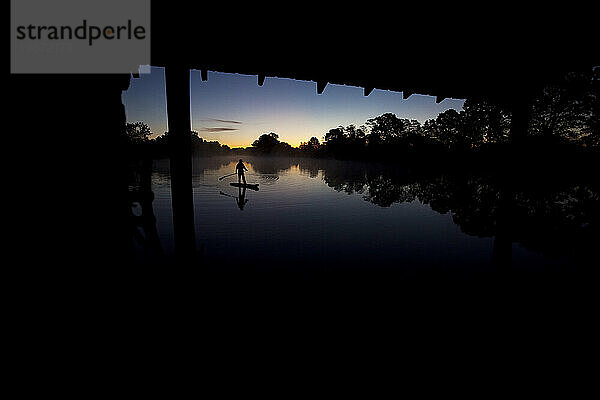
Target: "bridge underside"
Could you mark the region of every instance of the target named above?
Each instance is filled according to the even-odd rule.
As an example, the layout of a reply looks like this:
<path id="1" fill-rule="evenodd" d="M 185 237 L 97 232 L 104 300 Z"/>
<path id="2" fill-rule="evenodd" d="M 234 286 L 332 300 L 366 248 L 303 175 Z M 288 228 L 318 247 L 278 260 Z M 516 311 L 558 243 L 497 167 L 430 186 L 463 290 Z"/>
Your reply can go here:
<path id="1" fill-rule="evenodd" d="M 512 110 L 511 136 L 515 141 L 527 131 L 529 100 L 546 85 L 561 79 L 566 72 L 587 69 L 594 65 L 592 23 L 586 21 L 589 14 L 575 9 L 572 16 L 564 8 L 551 15 L 516 9 L 504 5 L 503 11 L 489 9 L 483 11 L 457 7 L 432 10 L 372 8 L 326 10 L 321 7 L 308 5 L 284 10 L 249 8 L 230 10 L 188 6 L 177 8 L 154 2 L 152 12 L 152 65 L 166 67 L 168 103 L 189 111 L 189 69 L 201 70 L 202 79 L 207 79 L 207 71 L 256 75 L 258 86 L 268 77 L 288 78 L 315 82 L 316 93 L 323 93 L 328 83 L 362 87 L 366 96 L 374 89 L 403 92 L 404 98 L 416 93 L 435 96 L 438 101 L 448 98 L 477 98 L 492 101 Z M 188 146 L 182 138 L 173 153 L 172 165 L 181 177 L 181 185 L 172 188 L 173 203 L 191 201 L 191 163 Z M 182 137 L 189 129 L 189 115 L 176 114 L 179 120 L 169 113 L 169 130 L 172 135 Z M 190 237 L 190 229 L 184 218 L 179 224 L 174 217 L 175 237 Z"/>
<path id="2" fill-rule="evenodd" d="M 288 5 L 280 9 L 262 8 L 254 4 L 242 9 L 210 9 L 204 4 L 182 6 L 153 1 L 151 16 L 152 65 L 166 66 L 169 132 L 176 138 L 173 156 L 173 195 L 175 241 L 184 256 L 194 253 L 191 171 L 188 142 L 183 139 L 189 128 L 189 69 L 208 70 L 257 75 L 257 85 L 267 77 L 280 77 L 314 81 L 317 90 L 327 90 L 326 83 L 364 87 L 367 95 L 373 88 L 453 98 L 483 97 L 504 103 L 516 110 L 526 110 L 527 99 L 544 85 L 562 77 L 564 72 L 599 65 L 591 19 L 596 14 L 588 10 L 560 10 L 552 16 L 511 12 L 487 9 L 474 15 L 472 9 L 425 10 L 349 8 L 330 10 L 304 3 L 300 6 Z M 129 76 L 10 76 L 9 116 L 14 121 L 32 121 L 32 114 L 43 125 L 15 138 L 22 141 L 14 147 L 26 178 L 17 189 L 38 201 L 38 186 L 43 180 L 31 185 L 31 178 L 60 159 L 64 177 L 42 192 L 61 194 L 31 208 L 51 211 L 24 227 L 39 227 L 36 233 L 45 239 L 40 254 L 68 256 L 63 262 L 76 268 L 84 261 L 99 268 L 118 267 L 113 261 L 126 252 L 129 228 L 122 134 L 126 124 L 121 95 L 129 83 Z M 527 118 L 517 118 L 513 128 L 523 131 Z M 57 238 L 52 229 L 61 225 L 66 235 Z M 66 242 L 69 246 L 69 254 L 60 253 Z"/>
<path id="3" fill-rule="evenodd" d="M 509 105 L 518 97 L 534 95 L 544 85 L 560 79 L 568 71 L 586 69 L 598 63 L 594 42 L 592 13 L 580 8 L 553 10 L 547 7 L 543 10 L 522 10 L 507 4 L 501 9 L 475 9 L 466 6 L 414 7 L 392 9 L 372 7 L 329 9 L 310 4 L 289 10 L 236 6 L 235 10 L 202 6 L 175 7 L 152 2 L 152 64 L 159 66 L 182 64 L 194 69 L 256 75 L 258 85 L 267 77 L 282 77 L 316 82 L 316 87 L 319 92 L 329 83 L 363 87 L 366 95 L 373 89 L 399 91 L 405 94 L 425 94 L 443 98 L 485 98 Z"/>

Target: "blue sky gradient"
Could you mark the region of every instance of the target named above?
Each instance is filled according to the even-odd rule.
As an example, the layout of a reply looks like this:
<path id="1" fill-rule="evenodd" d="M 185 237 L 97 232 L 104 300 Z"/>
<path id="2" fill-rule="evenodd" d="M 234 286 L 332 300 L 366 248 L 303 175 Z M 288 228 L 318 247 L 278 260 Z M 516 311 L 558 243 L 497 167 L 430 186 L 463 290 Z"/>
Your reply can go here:
<path id="1" fill-rule="evenodd" d="M 433 96 L 413 95 L 403 101 L 402 93 L 375 89 L 369 96 L 364 97 L 362 88 L 328 84 L 321 96 L 316 93 L 316 83 L 277 78 L 266 78 L 262 87 L 257 85 L 257 76 L 208 72 L 208 81 L 201 81 L 200 72 L 192 69 L 190 83 L 192 129 L 206 140 L 216 140 L 231 147 L 248 146 L 263 133 L 276 132 L 280 139 L 294 146 L 315 136 L 321 140 L 327 131 L 340 125 L 363 125 L 366 120 L 388 112 L 394 113 L 400 118 L 416 119 L 422 123 L 449 109 L 462 110 L 464 100 L 446 99 L 437 105 Z M 123 95 L 128 122 L 143 121 L 149 125 L 155 137 L 167 131 L 166 96 L 164 82 L 164 72 L 162 68 L 152 67 L 150 74 L 143 74 L 132 80 L 130 87 Z"/>

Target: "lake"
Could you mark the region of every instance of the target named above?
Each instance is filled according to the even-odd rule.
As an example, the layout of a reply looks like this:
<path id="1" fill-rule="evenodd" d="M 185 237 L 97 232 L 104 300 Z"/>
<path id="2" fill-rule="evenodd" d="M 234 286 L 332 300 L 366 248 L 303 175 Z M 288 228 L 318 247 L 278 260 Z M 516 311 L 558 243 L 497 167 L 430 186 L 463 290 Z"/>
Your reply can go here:
<path id="1" fill-rule="evenodd" d="M 455 275 L 485 275 L 500 264 L 510 265 L 512 273 L 559 270 L 586 263 L 592 253 L 599 198 L 598 188 L 594 184 L 563 183 L 544 188 L 516 183 L 507 187 L 504 181 L 483 173 L 419 173 L 397 166 L 352 161 L 251 157 L 245 159 L 248 183 L 259 183 L 259 190 L 244 190 L 230 185 L 237 177 L 218 178 L 234 172 L 237 158 L 193 158 L 193 189 L 195 241 L 202 264 L 216 266 L 264 266 L 277 269 L 296 268 L 311 270 L 347 269 L 394 270 L 410 275 L 434 272 Z M 139 239 L 135 243 L 137 257 L 154 265 L 174 256 L 173 224 L 168 160 L 154 160 L 151 177 L 152 209 L 156 222 L 150 229 L 138 227 Z M 133 215 L 142 215 L 142 205 L 133 203 Z"/>

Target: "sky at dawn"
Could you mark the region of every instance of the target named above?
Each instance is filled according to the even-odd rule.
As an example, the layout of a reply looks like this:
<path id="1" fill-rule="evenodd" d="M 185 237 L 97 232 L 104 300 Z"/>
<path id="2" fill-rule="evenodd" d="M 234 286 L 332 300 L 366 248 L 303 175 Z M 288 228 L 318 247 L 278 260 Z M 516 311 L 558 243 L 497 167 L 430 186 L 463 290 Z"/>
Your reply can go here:
<path id="1" fill-rule="evenodd" d="M 263 133 L 276 132 L 280 140 L 296 146 L 314 136 L 321 140 L 327 131 L 342 125 L 363 125 L 366 120 L 388 112 L 394 113 L 400 118 L 416 119 L 422 123 L 449 109 L 461 110 L 465 100 L 447 99 L 436 105 L 434 96 L 413 95 L 404 101 L 402 93 L 375 89 L 369 96 L 364 97 L 362 88 L 348 86 L 328 84 L 322 94 L 317 94 L 315 82 L 266 77 L 262 87 L 257 85 L 257 76 L 208 72 L 208 81 L 201 81 L 200 71 L 191 70 L 191 113 L 192 129 L 206 140 L 216 140 L 231 147 L 247 147 Z M 144 121 L 149 125 L 155 138 L 167 131 L 166 99 L 163 68 L 151 67 L 151 74 L 141 74 L 139 78 L 132 79 L 130 87 L 123 95 L 128 122 Z"/>

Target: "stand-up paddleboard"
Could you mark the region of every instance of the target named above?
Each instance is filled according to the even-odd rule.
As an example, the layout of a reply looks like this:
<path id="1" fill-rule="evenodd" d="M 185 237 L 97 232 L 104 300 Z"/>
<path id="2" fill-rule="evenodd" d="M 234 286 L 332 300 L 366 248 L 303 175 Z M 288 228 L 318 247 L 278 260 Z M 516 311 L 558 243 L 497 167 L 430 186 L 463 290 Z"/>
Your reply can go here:
<path id="1" fill-rule="evenodd" d="M 259 190 L 259 184 L 252 184 L 234 183 L 230 183 L 230 185 L 236 187 L 245 188 L 253 190 Z"/>

